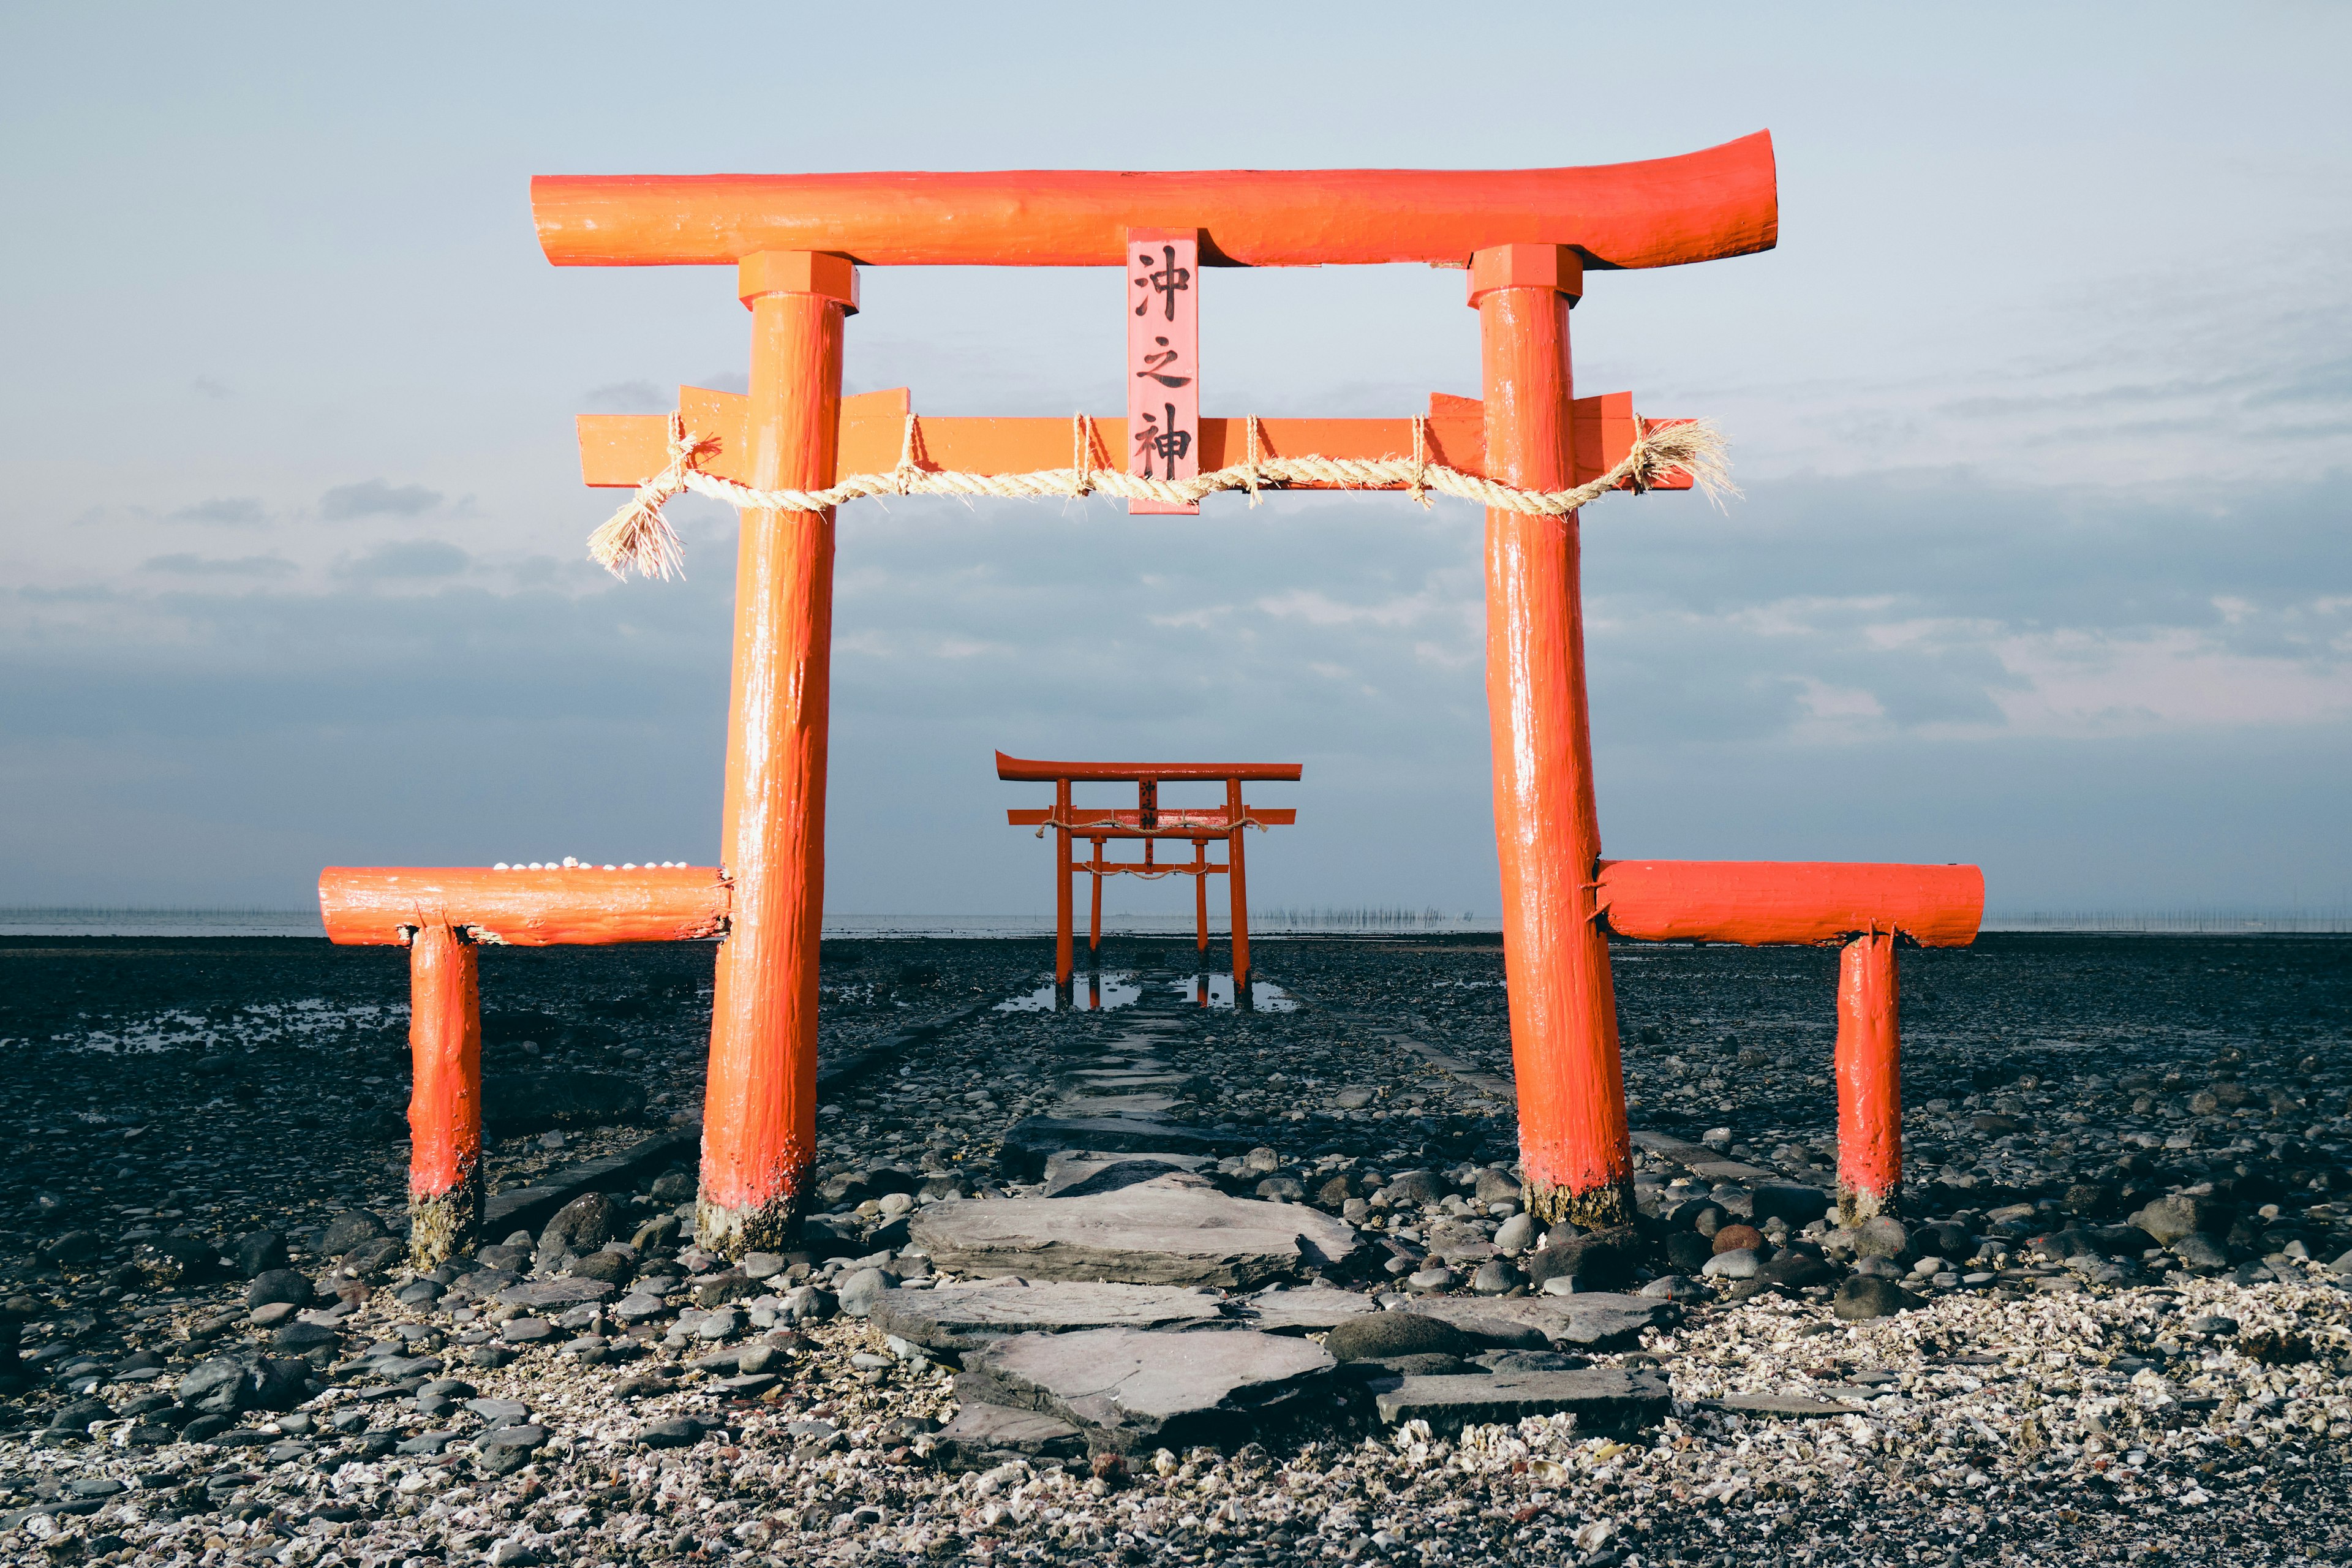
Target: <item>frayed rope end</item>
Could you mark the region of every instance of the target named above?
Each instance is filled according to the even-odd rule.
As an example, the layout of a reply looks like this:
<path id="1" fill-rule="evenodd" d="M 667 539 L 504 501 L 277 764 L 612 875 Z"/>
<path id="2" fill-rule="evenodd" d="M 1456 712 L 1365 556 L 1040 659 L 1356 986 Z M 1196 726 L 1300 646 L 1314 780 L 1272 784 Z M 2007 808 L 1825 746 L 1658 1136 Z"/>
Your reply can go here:
<path id="1" fill-rule="evenodd" d="M 1743 493 L 1732 480 L 1727 439 L 1713 422 L 1703 418 L 1650 425 L 1638 440 L 1643 458 L 1633 477 L 1636 491 L 1649 489 L 1674 469 L 1688 473 L 1697 489 L 1721 512 L 1727 500 L 1741 498 Z"/>

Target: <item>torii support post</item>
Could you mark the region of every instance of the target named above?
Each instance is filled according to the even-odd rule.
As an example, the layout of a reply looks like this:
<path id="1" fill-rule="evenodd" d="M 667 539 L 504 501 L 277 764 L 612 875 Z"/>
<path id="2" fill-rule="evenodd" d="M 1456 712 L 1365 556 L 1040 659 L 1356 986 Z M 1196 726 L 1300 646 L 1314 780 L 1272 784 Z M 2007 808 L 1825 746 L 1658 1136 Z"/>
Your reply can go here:
<path id="1" fill-rule="evenodd" d="M 419 1269 L 436 1267 L 470 1243 L 480 1232 L 484 1197 L 478 981 L 476 946 L 467 933 L 441 921 L 418 927 L 411 942 L 411 1008 L 412 1096 L 408 1110 L 412 1144 L 408 1202 L 411 1259 Z"/>
<path id="2" fill-rule="evenodd" d="M 547 946 L 707 940 L 726 930 L 733 889 L 714 868 L 645 868 L 599 870 L 588 868 L 540 871 L 473 868 L 327 868 L 318 884 L 323 928 L 336 945 L 407 946 L 411 961 L 410 1250 L 414 1267 L 430 1269 L 477 1241 L 483 1215 L 482 1108 L 478 952 L 481 945 Z"/>
<path id="3" fill-rule="evenodd" d="M 1615 934 L 1635 940 L 1720 942 L 1748 945 L 1821 945 L 1842 942 L 1834 1067 L 1838 1095 L 1839 1217 L 1848 1226 L 1898 1207 L 1902 1177 L 1900 1044 L 1896 950 L 1902 942 L 1926 947 L 1968 945 L 1979 929 L 1984 900 L 1983 874 L 1975 866 L 1848 863 L 1603 861 L 1597 879 L 1603 920 Z"/>
<path id="4" fill-rule="evenodd" d="M 1592 1227 L 1630 1224 L 1635 1214 L 1612 983 L 1605 938 L 1596 919 L 1595 878 L 1601 848 L 1591 770 L 1581 626 L 1578 521 L 1489 508 L 1486 526 L 1486 677 L 1506 963 L 1527 1207 L 1540 1218 Z M 1569 310 L 1583 286 L 1580 254 L 1566 246 L 1507 245 L 1473 256 L 1468 300 L 1480 315 L 1487 468 L 1496 478 L 1515 486 L 1552 490 L 1571 482 Z"/>
<path id="5" fill-rule="evenodd" d="M 818 989 L 835 533 L 833 513 L 746 510 L 741 515 L 722 839 L 725 865 L 740 889 L 730 931 L 719 953 L 697 1214 L 698 1244 L 730 1257 L 789 1244 L 814 1171 Z M 802 251 L 752 253 L 740 262 L 738 292 L 753 315 L 749 391 L 749 455 L 759 489 L 822 489 L 835 479 L 845 316 L 856 309 L 856 271 L 844 257 Z"/>
<path id="6" fill-rule="evenodd" d="M 1895 934 L 1890 932 L 1866 932 L 1848 943 L 1842 952 L 1838 990 L 1834 1067 L 1839 1097 L 1838 1207 L 1841 1224 L 1850 1226 L 1898 1207 L 1903 1172 L 1898 979 Z"/>
<path id="7" fill-rule="evenodd" d="M 1227 780 L 1226 819 L 1234 825 L 1229 840 L 1227 872 L 1230 903 L 1230 937 L 1231 961 L 1236 1009 L 1248 1009 L 1252 1004 L 1244 856 L 1247 813 L 1243 802 L 1241 780 Z"/>

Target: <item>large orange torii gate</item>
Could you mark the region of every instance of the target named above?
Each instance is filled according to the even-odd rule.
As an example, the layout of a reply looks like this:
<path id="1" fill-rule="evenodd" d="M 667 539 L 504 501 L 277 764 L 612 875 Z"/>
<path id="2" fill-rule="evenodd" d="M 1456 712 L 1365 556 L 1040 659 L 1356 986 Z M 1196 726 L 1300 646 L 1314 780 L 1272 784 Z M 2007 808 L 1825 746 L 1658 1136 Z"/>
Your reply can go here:
<path id="1" fill-rule="evenodd" d="M 752 327 L 747 394 L 685 390 L 672 416 L 583 416 L 579 433 L 587 483 L 641 487 L 637 501 L 599 537 L 600 558 L 666 568 L 672 561 L 658 503 L 682 487 L 719 495 L 741 510 L 720 870 L 697 874 L 724 893 L 698 1221 L 703 1245 L 731 1253 L 784 1239 L 812 1175 L 835 504 L 891 490 L 1000 495 L 1124 494 L 1134 511 L 1185 510 L 1219 488 L 1440 489 L 1486 505 L 1487 683 L 1507 969 L 1527 1197 L 1537 1215 L 1605 1225 L 1632 1215 L 1631 1164 L 1606 935 L 1850 942 L 1841 993 L 1841 1121 L 1874 1127 L 1840 1173 L 1856 1212 L 1891 1198 L 1899 1177 L 1893 955 L 1896 942 L 1962 942 L 1974 931 L 1982 889 L 1971 868 L 1602 862 L 1592 784 L 1581 626 L 1577 508 L 1608 489 L 1679 488 L 1706 476 L 1703 432 L 1636 417 L 1630 395 L 1573 396 L 1568 326 L 1590 273 L 1706 261 L 1769 249 L 1778 237 L 1771 141 L 1764 132 L 1697 153 L 1603 167 L 1503 171 L 1061 172 L 538 178 L 531 197 L 544 254 L 564 266 L 731 265 Z M 1427 416 L 1382 420 L 1204 419 L 1198 412 L 1198 268 L 1402 263 L 1463 270 L 1480 325 L 1483 396 L 1433 396 Z M 857 310 L 860 265 L 1123 266 L 1134 285 L 1128 416 L 1062 420 L 918 417 L 905 391 L 843 397 L 844 321 Z M 393 929 L 416 947 L 418 1084 L 426 1058 L 462 1059 L 446 974 L 470 926 L 462 900 L 438 892 L 480 872 L 352 872 L 411 879 L 418 894 Z M 577 913 L 584 883 L 546 889 L 547 908 Z"/>

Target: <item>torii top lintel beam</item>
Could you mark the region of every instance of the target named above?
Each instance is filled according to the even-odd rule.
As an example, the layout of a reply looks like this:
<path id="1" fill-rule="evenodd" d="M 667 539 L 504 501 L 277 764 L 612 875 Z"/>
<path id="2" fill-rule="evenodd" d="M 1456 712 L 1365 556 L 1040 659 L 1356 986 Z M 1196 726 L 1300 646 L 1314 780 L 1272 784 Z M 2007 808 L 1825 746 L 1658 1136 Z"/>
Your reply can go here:
<path id="1" fill-rule="evenodd" d="M 1042 761 L 1016 758 L 998 751 L 995 754 L 1000 780 L 1033 782 L 1087 781 L 1137 782 L 1149 779 L 1165 782 L 1193 780 L 1217 781 L 1253 780 L 1298 781 L 1304 769 L 1301 763 L 1102 763 Z"/>
<path id="2" fill-rule="evenodd" d="M 1202 265 L 1260 267 L 1420 262 L 1461 267 L 1476 250 L 1511 243 L 1573 245 L 1597 268 L 1661 268 L 1769 250 L 1777 241 L 1777 184 L 1769 131 L 1715 147 L 1674 157 L 1598 166 L 1492 171 L 1349 170 L 1171 172 L 1044 171 L 667 176 L 538 176 L 531 183 L 534 219 L 545 256 L 556 266 L 732 265 L 759 251 L 826 251 L 866 265 L 1121 266 L 1129 228 L 1199 228 Z"/>

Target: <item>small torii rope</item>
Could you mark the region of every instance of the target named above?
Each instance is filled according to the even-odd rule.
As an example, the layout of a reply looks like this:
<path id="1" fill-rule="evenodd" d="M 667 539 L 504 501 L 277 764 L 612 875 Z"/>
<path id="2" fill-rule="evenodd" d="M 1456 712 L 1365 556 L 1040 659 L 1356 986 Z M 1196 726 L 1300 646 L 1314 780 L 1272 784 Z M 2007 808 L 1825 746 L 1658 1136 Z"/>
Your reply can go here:
<path id="1" fill-rule="evenodd" d="M 1096 432 L 1089 416 L 1074 415 L 1072 467 L 1001 475 L 922 468 L 917 456 L 918 417 L 908 414 L 898 463 L 887 472 L 854 475 L 823 489 L 757 489 L 700 470 L 698 461 L 717 447 L 715 438 L 688 432 L 676 412 L 669 416 L 668 461 L 661 472 L 640 486 L 631 501 L 589 537 L 589 554 L 618 577 L 633 566 L 644 575 L 667 578 L 682 574 L 682 547 L 661 511 L 666 502 L 686 489 L 741 509 L 816 512 L 875 496 L 928 494 L 1012 499 L 1080 498 L 1092 494 L 1187 505 L 1223 490 L 1246 489 L 1255 505 L 1259 489 L 1304 484 L 1339 489 L 1404 489 L 1426 507 L 1429 489 L 1507 511 L 1558 516 L 1579 510 L 1629 480 L 1636 492 L 1652 488 L 1668 470 L 1684 469 L 1715 505 L 1740 493 L 1730 480 L 1727 446 L 1719 430 L 1706 419 L 1642 427 L 1623 458 L 1601 477 L 1569 489 L 1540 491 L 1509 486 L 1429 460 L 1425 420 L 1414 418 L 1412 456 L 1375 459 L 1264 456 L 1256 416 L 1246 419 L 1246 461 L 1186 479 L 1155 479 L 1095 465 Z"/>

